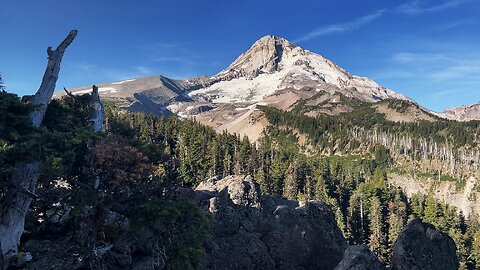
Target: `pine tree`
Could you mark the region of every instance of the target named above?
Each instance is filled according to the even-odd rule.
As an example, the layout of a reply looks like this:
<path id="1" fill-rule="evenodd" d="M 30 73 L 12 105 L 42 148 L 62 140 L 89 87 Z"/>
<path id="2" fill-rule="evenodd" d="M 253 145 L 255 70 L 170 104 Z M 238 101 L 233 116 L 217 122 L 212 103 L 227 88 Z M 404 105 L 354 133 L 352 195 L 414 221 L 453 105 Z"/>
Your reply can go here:
<path id="1" fill-rule="evenodd" d="M 270 175 L 273 183 L 273 194 L 278 195 L 283 195 L 285 175 L 284 163 L 277 155 L 273 158 L 270 171 Z"/>
<path id="2" fill-rule="evenodd" d="M 471 251 L 471 256 L 477 269 L 480 267 L 480 230 L 475 231 L 472 236 L 473 238 L 472 246 Z"/>
<path id="3" fill-rule="evenodd" d="M 224 151 L 223 162 L 223 177 L 234 174 L 233 173 L 233 158 L 229 151 L 229 149 L 225 149 Z"/>
<path id="4" fill-rule="evenodd" d="M 367 213 L 366 209 L 368 208 L 363 194 L 357 190 L 350 196 L 349 205 L 347 212 L 347 221 L 346 232 L 348 240 L 352 244 L 359 244 L 364 243 L 367 238 L 366 228 L 367 228 L 366 224 L 367 218 Z"/>
<path id="5" fill-rule="evenodd" d="M 291 163 L 288 168 L 285 176 L 284 193 L 283 195 L 287 198 L 292 200 L 296 200 L 299 191 L 298 182 L 296 163 Z"/>
<path id="6" fill-rule="evenodd" d="M 209 177 L 213 177 L 219 175 L 223 175 L 223 163 L 221 149 L 218 140 L 214 139 L 211 143 L 209 147 L 209 155 L 211 158 L 211 166 L 209 170 Z"/>
<path id="7" fill-rule="evenodd" d="M 392 200 L 388 204 L 388 247 L 390 252 L 401 231 L 406 224 L 407 220 L 407 202 L 405 196 L 401 190 L 395 190 L 392 196 Z"/>
<path id="8" fill-rule="evenodd" d="M 383 208 L 379 199 L 375 196 L 370 199 L 370 204 L 368 216 L 370 227 L 369 225 L 370 232 L 369 241 L 368 245 L 373 252 L 383 261 L 387 260 L 386 239 L 385 234 L 384 230 L 385 230 L 383 219 Z"/>
<path id="9" fill-rule="evenodd" d="M 410 202 L 410 206 L 412 213 L 411 212 L 412 218 L 419 218 L 424 216 L 425 200 L 425 199 L 423 195 L 415 194 L 411 197 Z"/>
<path id="10" fill-rule="evenodd" d="M 435 199 L 431 196 L 427 196 L 425 200 L 425 202 L 424 217 L 426 221 L 436 226 L 436 227 L 440 227 L 439 225 L 441 224 L 440 220 L 439 220 L 441 213 L 439 205 Z"/>

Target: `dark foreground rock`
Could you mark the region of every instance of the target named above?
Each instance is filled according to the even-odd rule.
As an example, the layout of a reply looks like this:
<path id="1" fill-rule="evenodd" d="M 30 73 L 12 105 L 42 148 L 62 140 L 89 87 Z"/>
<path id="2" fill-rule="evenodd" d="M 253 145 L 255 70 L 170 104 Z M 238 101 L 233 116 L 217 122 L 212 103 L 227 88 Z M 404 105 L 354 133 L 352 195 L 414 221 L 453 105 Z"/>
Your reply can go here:
<path id="1" fill-rule="evenodd" d="M 337 225 L 333 211 L 328 204 L 317 201 L 299 202 L 260 194 L 258 186 L 251 177 L 233 176 L 222 179 L 212 179 L 202 182 L 196 190 L 180 188 L 179 196 L 170 200 L 147 200 L 143 197 L 134 198 L 106 209 L 85 205 L 80 211 L 72 206 L 56 204 L 48 209 L 45 221 L 29 228 L 36 229 L 25 234 L 21 255 L 13 261 L 6 262 L 11 265 L 10 269 L 96 269 L 100 270 L 113 269 L 194 269 L 200 265 L 200 269 L 291 269 L 382 270 L 386 268 L 365 245 L 349 246 Z M 457 269 L 458 263 L 455 244 L 452 239 L 429 224 L 414 219 L 401 233 L 393 249 L 392 269 Z M 171 222 L 175 217 L 179 222 Z"/>
<path id="2" fill-rule="evenodd" d="M 387 268 L 383 264 L 371 250 L 365 245 L 355 245 L 347 248 L 344 253 L 342 261 L 338 265 L 334 270 L 384 270 Z"/>
<path id="3" fill-rule="evenodd" d="M 205 198 L 198 203 L 213 215 L 213 237 L 207 245 L 207 258 L 204 264 L 204 269 L 334 269 L 341 259 L 344 251 L 347 247 L 347 243 L 338 227 L 332 210 L 326 203 L 314 201 L 304 203 L 266 196 L 260 196 L 258 185 L 254 183 L 250 177 L 228 177 L 221 180 L 211 179 L 199 185 L 196 192 L 204 195 L 195 198 Z"/>
<path id="4" fill-rule="evenodd" d="M 392 269 L 397 270 L 412 270 L 419 269 L 430 270 L 428 269 L 443 270 L 458 269 L 458 259 L 456 253 L 456 245 L 452 238 L 446 234 L 437 230 L 432 224 L 424 223 L 419 219 L 415 219 L 404 228 L 400 234 L 393 248 Z"/>

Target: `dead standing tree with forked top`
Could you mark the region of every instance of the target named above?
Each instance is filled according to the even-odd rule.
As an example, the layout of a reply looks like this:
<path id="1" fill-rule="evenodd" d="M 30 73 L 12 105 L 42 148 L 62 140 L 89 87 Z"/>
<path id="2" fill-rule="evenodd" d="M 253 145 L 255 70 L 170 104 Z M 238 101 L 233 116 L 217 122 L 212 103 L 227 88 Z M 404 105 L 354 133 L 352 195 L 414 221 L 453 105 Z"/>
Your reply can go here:
<path id="1" fill-rule="evenodd" d="M 25 217 L 32 200 L 35 196 L 35 190 L 41 170 L 41 162 L 37 160 L 25 162 L 17 161 L 13 172 L 7 182 L 7 191 L 4 197 L 0 199 L 0 260 L 17 254 L 21 236 L 24 230 Z M 77 34 L 77 30 L 72 30 L 59 46 L 54 51 L 50 46 L 47 50 L 48 58 L 48 63 L 40 87 L 34 96 L 26 96 L 21 100 L 35 105 L 35 110 L 31 113 L 30 118 L 33 126 L 40 127 L 42 123 L 49 102 L 53 95 L 58 77 L 61 61 L 65 51 L 75 38 Z"/>

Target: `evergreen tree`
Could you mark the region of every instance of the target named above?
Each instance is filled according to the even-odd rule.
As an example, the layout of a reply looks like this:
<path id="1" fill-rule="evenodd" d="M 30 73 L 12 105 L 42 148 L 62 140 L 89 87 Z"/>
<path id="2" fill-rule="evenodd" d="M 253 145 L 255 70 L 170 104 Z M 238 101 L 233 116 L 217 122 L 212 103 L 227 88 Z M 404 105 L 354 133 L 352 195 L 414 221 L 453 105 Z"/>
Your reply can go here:
<path id="1" fill-rule="evenodd" d="M 349 202 L 349 206 L 347 210 L 346 220 L 347 220 L 346 232 L 348 240 L 352 244 L 357 244 L 366 243 L 367 238 L 368 240 L 366 229 L 368 228 L 367 217 L 367 213 L 366 209 L 368 209 L 365 198 L 363 194 L 357 190 L 351 195 Z"/>
<path id="2" fill-rule="evenodd" d="M 285 166 L 284 162 L 280 159 L 278 155 L 277 155 L 273 158 L 270 171 L 270 175 L 273 183 L 273 194 L 278 195 L 283 195 L 285 175 Z"/>
<path id="3" fill-rule="evenodd" d="M 329 180 L 330 175 L 329 174 L 328 166 L 319 166 L 315 172 L 314 176 L 316 180 L 314 183 L 315 184 L 314 189 L 314 197 L 317 201 L 318 200 L 326 201 L 329 196 L 329 189 L 327 183 Z"/>
<path id="4" fill-rule="evenodd" d="M 401 190 L 393 190 L 392 200 L 388 204 L 388 247 L 390 252 L 401 231 L 406 224 L 407 220 L 407 202 L 405 196 Z"/>
<path id="5" fill-rule="evenodd" d="M 426 221 L 438 227 L 439 227 L 441 214 L 440 208 L 438 202 L 431 196 L 427 196 L 425 200 L 425 202 L 424 217 Z"/>
<path id="6" fill-rule="evenodd" d="M 471 256 L 473 260 L 473 264 L 477 267 L 480 267 L 480 230 L 476 230 L 472 235 L 473 240 L 472 238 Z"/>
<path id="7" fill-rule="evenodd" d="M 370 205 L 368 214 L 370 226 L 369 225 L 370 233 L 369 240 L 368 244 L 370 248 L 382 261 L 386 261 L 388 255 L 387 254 L 386 243 L 387 245 L 385 234 L 385 228 L 383 220 L 383 208 L 379 199 L 375 196 L 370 199 Z"/>
<path id="8" fill-rule="evenodd" d="M 296 199 L 299 192 L 298 183 L 297 170 L 296 165 L 295 163 L 291 163 L 288 168 L 285 177 L 284 192 L 284 196 L 289 199 L 294 200 Z"/>
<path id="9" fill-rule="evenodd" d="M 417 218 L 422 217 L 424 216 L 425 200 L 424 196 L 423 196 L 419 194 L 415 194 L 410 198 L 410 202 L 411 214 L 412 218 Z"/>

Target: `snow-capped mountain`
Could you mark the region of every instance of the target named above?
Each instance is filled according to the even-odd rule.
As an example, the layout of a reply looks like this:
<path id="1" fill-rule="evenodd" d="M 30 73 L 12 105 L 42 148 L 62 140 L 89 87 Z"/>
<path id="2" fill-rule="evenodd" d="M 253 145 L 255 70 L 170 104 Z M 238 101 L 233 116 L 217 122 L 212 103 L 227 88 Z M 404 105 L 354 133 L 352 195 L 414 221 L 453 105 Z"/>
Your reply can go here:
<path id="1" fill-rule="evenodd" d="M 99 84 L 101 97 L 118 102 L 125 108 L 136 111 L 142 110 L 159 114 L 164 114 L 171 110 L 182 115 L 191 114 L 186 111 L 198 112 L 197 106 L 202 106 L 200 113 L 212 106 L 205 107 L 206 103 L 217 105 L 231 103 L 255 104 L 283 89 L 300 89 L 308 87 L 314 91 L 326 90 L 332 92 L 340 92 L 346 96 L 357 98 L 363 101 L 373 102 L 387 98 L 404 99 L 408 98 L 391 90 L 379 85 L 374 81 L 364 77 L 353 75 L 322 56 L 301 48 L 285 39 L 269 35 L 255 42 L 249 50 L 242 54 L 228 67 L 212 77 L 199 77 L 182 80 L 175 80 L 160 76 L 124 80 L 119 82 Z M 88 92 L 91 87 L 82 87 L 71 90 L 78 94 Z"/>
<path id="2" fill-rule="evenodd" d="M 291 88 L 298 89 L 305 86 L 315 87 L 326 84 L 335 86 L 347 96 L 357 98 L 364 101 L 373 102 L 387 98 L 406 99 L 406 97 L 379 85 L 370 79 L 353 75 L 344 70 L 328 59 L 297 46 L 285 39 L 269 35 L 262 38 L 255 42 L 249 50 L 239 56 L 229 67 L 210 78 L 212 84 L 208 87 L 196 90 L 188 94 L 192 97 L 203 94 L 210 97 L 214 103 L 247 102 L 258 102 L 280 89 Z"/>
<path id="3" fill-rule="evenodd" d="M 118 106 L 133 111 L 143 111 L 160 115 L 176 114 L 181 117 L 195 116 L 197 120 L 218 130 L 225 130 L 247 135 L 255 140 L 268 122 L 261 118 L 257 105 L 271 106 L 284 110 L 290 110 L 298 101 L 312 99 L 307 104 L 338 103 L 340 96 L 364 102 L 374 103 L 387 99 L 403 100 L 412 105 L 408 112 L 400 114 L 388 106 L 379 103 L 373 107 L 392 121 L 417 121 L 422 120 L 435 121 L 434 114 L 403 95 L 381 86 L 371 79 L 351 74 L 334 63 L 318 54 L 308 51 L 282 38 L 269 35 L 261 38 L 225 69 L 210 77 L 203 76 L 182 80 L 176 80 L 161 76 L 157 76 L 125 80 L 120 82 L 98 84 L 101 98 L 115 102 Z M 480 118 L 480 104 L 446 110 L 436 116 L 462 121 Z M 349 105 L 333 106 L 327 104 L 307 113 L 313 116 L 318 113 L 335 114 L 350 111 Z M 75 94 L 81 94 L 90 91 L 91 87 L 81 87 L 70 90 Z"/>

